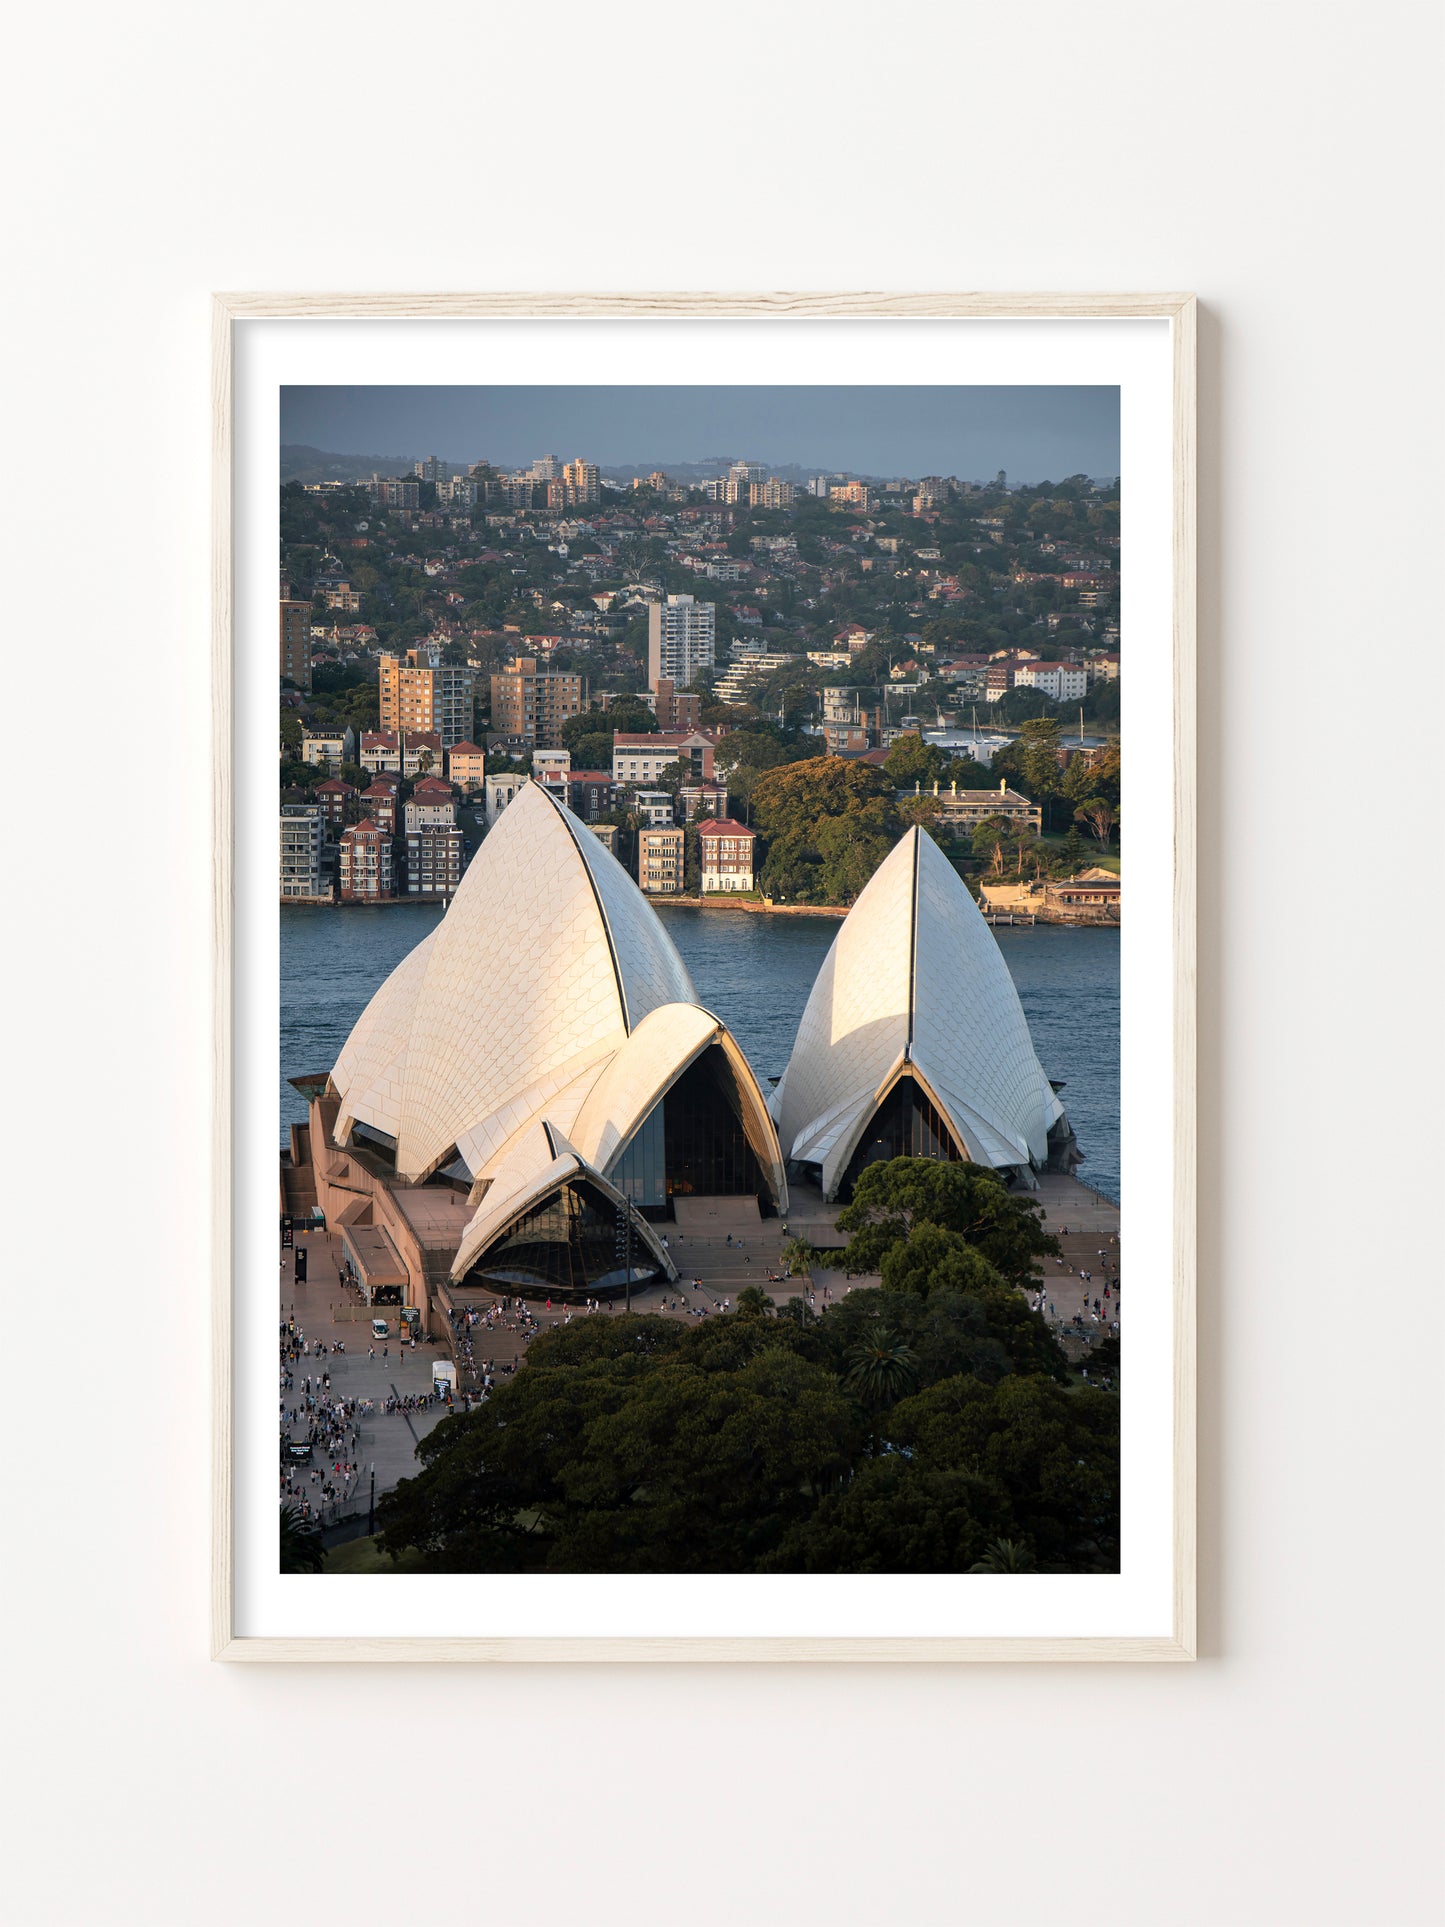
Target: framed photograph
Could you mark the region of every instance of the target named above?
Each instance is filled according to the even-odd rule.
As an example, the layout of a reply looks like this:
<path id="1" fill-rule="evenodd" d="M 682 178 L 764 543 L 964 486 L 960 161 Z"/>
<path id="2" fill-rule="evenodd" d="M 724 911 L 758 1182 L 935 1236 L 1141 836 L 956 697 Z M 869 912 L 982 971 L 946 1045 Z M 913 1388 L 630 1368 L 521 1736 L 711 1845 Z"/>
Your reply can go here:
<path id="1" fill-rule="evenodd" d="M 1191 295 L 239 295 L 215 298 L 214 1655 L 229 1660 L 1177 1660 L 1195 1656 L 1194 301 Z"/>

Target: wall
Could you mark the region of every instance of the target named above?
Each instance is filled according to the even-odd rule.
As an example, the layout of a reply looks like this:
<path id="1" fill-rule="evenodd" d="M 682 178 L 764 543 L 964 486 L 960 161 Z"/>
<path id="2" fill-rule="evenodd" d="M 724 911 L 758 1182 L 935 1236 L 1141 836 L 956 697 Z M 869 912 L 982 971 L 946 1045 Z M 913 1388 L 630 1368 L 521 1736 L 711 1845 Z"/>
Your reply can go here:
<path id="1" fill-rule="evenodd" d="M 75 4 L 14 22 L 7 126 L 5 593 L 9 645 L 61 656 L 70 716 L 167 791 L 150 824 L 162 909 L 102 860 L 60 887 L 12 834 L 11 1008 L 8 1251 L 36 1326 L 11 1326 L 7 1354 L 8 1918 L 29 1924 L 384 1919 L 433 1909 L 509 1923 L 1110 1923 L 1110 1927 L 1388 1927 L 1437 1919 L 1438 1515 L 1425 1417 L 1439 1402 L 1429 1192 L 1436 1089 L 1421 1061 L 1418 1003 L 1437 976 L 1408 961 L 1419 874 L 1438 816 L 1423 800 L 1425 703 L 1374 695 L 1369 765 L 1314 748 L 1387 657 L 1423 647 L 1440 597 L 1428 559 L 1438 514 L 1439 302 L 1430 300 L 1431 55 L 1424 11 L 1399 0 L 989 5 L 490 6 Z M 1195 1668 L 816 1671 L 220 1669 L 207 1663 L 206 887 L 208 293 L 214 287 L 1194 288 L 1203 296 L 1203 1659 Z M 13 724 L 12 809 L 49 784 L 44 733 Z M 157 1145 L 175 1148 L 164 1202 L 134 1168 Z M 1360 914 L 1361 876 L 1391 920 Z M 77 795 L 78 837 L 105 813 Z M 86 1174 L 85 1236 L 70 1200 Z"/>

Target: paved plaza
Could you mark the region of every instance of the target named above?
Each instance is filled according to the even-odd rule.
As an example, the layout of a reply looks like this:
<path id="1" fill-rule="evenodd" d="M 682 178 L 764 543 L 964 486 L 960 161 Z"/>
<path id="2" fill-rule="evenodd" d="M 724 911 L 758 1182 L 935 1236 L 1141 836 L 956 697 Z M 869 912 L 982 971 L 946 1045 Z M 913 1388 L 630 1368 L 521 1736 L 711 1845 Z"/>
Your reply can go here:
<path id="1" fill-rule="evenodd" d="M 1042 1260 L 1044 1316 L 1073 1363 L 1086 1365 L 1092 1349 L 1122 1323 L 1120 1307 L 1121 1259 L 1121 1216 L 1119 1206 L 1072 1177 L 1046 1172 L 1039 1179 L 1036 1201 L 1043 1206 L 1046 1226 L 1061 1241 L 1061 1256 Z M 1096 1316 L 1091 1308 L 1097 1298 L 1101 1308 Z"/>
<path id="2" fill-rule="evenodd" d="M 307 1353 L 295 1360 L 292 1391 L 277 1390 L 279 1404 L 291 1408 L 301 1400 L 305 1378 L 330 1373 L 330 1399 L 371 1400 L 375 1409 L 361 1418 L 361 1439 L 353 1454 L 360 1469 L 338 1509 L 344 1515 L 368 1503 L 370 1466 L 375 1465 L 377 1496 L 419 1469 L 414 1447 L 445 1414 L 445 1407 L 433 1406 L 421 1411 L 386 1413 L 381 1408 L 385 1399 L 430 1392 L 432 1359 L 447 1355 L 445 1348 L 423 1343 L 413 1349 L 393 1337 L 369 1358 L 371 1313 L 339 1283 L 336 1260 L 341 1239 L 325 1232 L 299 1233 L 297 1243 L 308 1251 L 308 1280 L 300 1285 L 294 1281 L 292 1253 L 283 1251 L 280 1269 L 280 1317 L 294 1317 L 306 1339 Z M 306 1433 L 299 1420 L 288 1428 L 298 1438 Z M 395 1330 L 397 1308 L 391 1307 L 388 1320 Z M 337 1341 L 345 1345 L 344 1354 L 329 1349 Z"/>

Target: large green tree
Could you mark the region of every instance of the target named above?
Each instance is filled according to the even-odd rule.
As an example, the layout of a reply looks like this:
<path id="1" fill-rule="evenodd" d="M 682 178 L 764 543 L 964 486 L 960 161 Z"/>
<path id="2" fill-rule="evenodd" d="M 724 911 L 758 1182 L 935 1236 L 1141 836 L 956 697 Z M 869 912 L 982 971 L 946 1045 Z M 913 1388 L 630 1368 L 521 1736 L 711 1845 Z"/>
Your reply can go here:
<path id="1" fill-rule="evenodd" d="M 752 787 L 752 824 L 762 832 L 766 845 L 759 886 L 767 893 L 807 902 L 851 903 L 892 848 L 902 830 L 890 779 L 882 769 L 837 757 L 821 757 L 770 770 Z"/>
<path id="2" fill-rule="evenodd" d="M 858 1177 L 851 1200 L 838 1215 L 837 1227 L 851 1236 L 841 1260 L 851 1274 L 877 1272 L 893 1247 L 905 1243 L 917 1225 L 927 1224 L 959 1234 L 1012 1285 L 1032 1281 L 1037 1257 L 1059 1252 L 1058 1241 L 1044 1227 L 1041 1208 L 1026 1196 L 1010 1192 L 993 1169 L 972 1163 L 901 1157 L 869 1165 Z"/>

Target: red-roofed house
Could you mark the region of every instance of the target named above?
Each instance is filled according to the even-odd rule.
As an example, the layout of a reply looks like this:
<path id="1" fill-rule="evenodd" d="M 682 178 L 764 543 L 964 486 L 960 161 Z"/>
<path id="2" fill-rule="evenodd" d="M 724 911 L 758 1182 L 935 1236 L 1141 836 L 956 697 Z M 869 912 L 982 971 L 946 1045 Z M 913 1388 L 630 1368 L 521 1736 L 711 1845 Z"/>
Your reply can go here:
<path id="1" fill-rule="evenodd" d="M 389 769 L 399 774 L 401 770 L 401 741 L 398 732 L 390 730 L 380 730 L 373 732 L 362 732 L 360 761 L 362 769 L 374 775 Z"/>
<path id="2" fill-rule="evenodd" d="M 345 825 L 348 804 L 359 794 L 355 787 L 335 778 L 330 778 L 316 785 L 312 793 L 312 800 L 321 805 L 328 830 L 335 831 Z"/>
<path id="3" fill-rule="evenodd" d="M 404 747 L 401 772 L 405 777 L 412 777 L 432 771 L 439 772 L 444 768 L 442 737 L 439 732 L 406 730 L 404 734 Z"/>
<path id="4" fill-rule="evenodd" d="M 753 856 L 755 833 L 734 819 L 725 817 L 700 821 L 697 832 L 700 854 L 701 887 L 703 894 L 752 891 L 754 887 Z"/>

